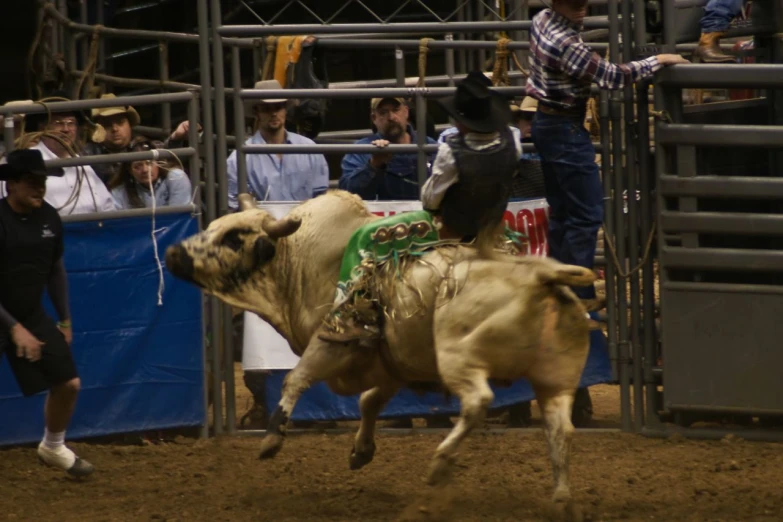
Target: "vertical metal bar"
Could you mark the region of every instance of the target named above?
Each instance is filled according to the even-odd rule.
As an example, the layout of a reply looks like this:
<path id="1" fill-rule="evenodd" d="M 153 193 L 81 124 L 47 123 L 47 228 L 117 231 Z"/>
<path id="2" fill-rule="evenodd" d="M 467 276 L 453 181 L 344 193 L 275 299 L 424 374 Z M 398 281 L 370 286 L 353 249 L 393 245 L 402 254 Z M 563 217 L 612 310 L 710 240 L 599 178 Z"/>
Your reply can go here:
<path id="1" fill-rule="evenodd" d="M 214 137 L 212 110 L 212 90 L 211 86 L 207 0 L 198 0 L 197 9 L 199 33 L 199 47 L 201 94 L 204 153 L 206 160 L 206 182 L 202 197 L 206 203 L 206 214 L 208 223 L 214 220 L 216 216 L 215 185 L 215 160 Z M 212 375 L 213 415 L 213 428 L 215 436 L 223 433 L 223 412 L 221 367 L 221 363 L 218 339 L 220 317 L 219 312 L 219 303 L 216 297 L 209 297 Z"/>
<path id="2" fill-rule="evenodd" d="M 59 39 L 58 44 L 59 49 L 63 50 L 64 54 L 66 52 L 65 39 L 65 34 L 66 30 L 65 26 L 58 24 L 54 24 L 60 27 L 60 30 L 58 36 Z M 68 17 L 67 0 L 58 0 L 58 9 L 61 14 L 67 18 Z M 70 67 L 75 67 L 74 63 L 69 64 Z"/>
<path id="3" fill-rule="evenodd" d="M 77 55 L 76 50 L 76 44 L 73 33 L 63 26 L 63 37 L 66 61 L 66 69 L 72 68 L 76 66 Z M 76 84 L 70 75 L 65 75 L 66 91 L 70 93 L 72 100 L 81 99 L 83 93 L 75 92 Z"/>
<path id="4" fill-rule="evenodd" d="M 418 90 L 415 97 L 416 113 L 416 129 L 417 145 L 420 147 L 417 153 L 417 167 L 419 190 L 423 186 L 427 178 L 427 154 L 422 147 L 427 144 L 426 133 L 426 99 Z"/>
<path id="5" fill-rule="evenodd" d="M 253 73 L 253 80 L 254 84 L 262 79 L 260 78 L 262 70 L 263 63 L 262 56 L 262 52 L 259 46 L 259 42 L 262 42 L 262 40 L 256 40 L 252 49 Z"/>
<path id="6" fill-rule="evenodd" d="M 5 153 L 6 155 L 14 150 L 15 146 L 14 117 L 10 115 L 6 115 L 4 119 L 4 137 Z"/>
<path id="7" fill-rule="evenodd" d="M 618 271 L 623 269 L 626 265 L 624 213 L 623 196 L 624 185 L 622 173 L 623 169 L 623 138 L 621 93 L 613 92 L 611 96 L 610 111 L 612 126 L 614 189 L 613 199 L 615 204 L 615 229 L 614 242 L 616 254 L 620 264 Z M 630 379 L 628 363 L 629 357 L 629 351 L 627 329 L 627 309 L 625 281 L 619 276 L 616 281 L 618 336 L 618 369 L 620 384 L 620 397 L 621 423 L 623 431 L 631 431 L 630 386 Z M 609 2 L 608 6 L 609 20 L 609 42 L 611 59 L 616 61 L 620 58 L 619 49 L 619 43 L 618 2 Z M 611 283 L 607 279 L 607 287 Z"/>
<path id="8" fill-rule="evenodd" d="M 465 49 L 458 49 L 457 54 L 458 72 L 461 74 L 466 74 L 468 70 L 466 51 Z M 456 3 L 459 5 L 457 15 L 458 22 L 464 22 L 465 18 L 466 4 L 462 3 L 462 0 L 456 0 Z M 466 36 L 462 31 L 457 34 L 457 40 L 465 40 Z"/>
<path id="9" fill-rule="evenodd" d="M 159 41 L 159 74 L 161 82 L 168 81 L 169 77 L 168 43 L 165 41 Z M 171 105 L 168 101 L 161 104 L 161 113 L 162 129 L 169 135 L 172 131 L 172 126 Z M 167 91 L 162 86 L 161 93 L 165 93 Z"/>
<path id="10" fill-rule="evenodd" d="M 478 63 L 475 69 L 483 70 L 487 59 L 487 52 L 483 49 L 479 49 L 477 52 L 478 59 Z M 480 1 L 475 3 L 476 7 L 476 19 L 479 21 L 483 21 L 486 14 L 486 6 Z M 480 31 L 478 40 L 486 41 L 486 34 Z"/>
<path id="11" fill-rule="evenodd" d="M 637 182 L 636 153 L 634 107 L 634 86 L 629 83 L 624 87 L 625 105 L 625 136 L 626 140 L 625 153 L 625 175 L 627 183 L 628 226 L 629 269 L 633 269 L 639 262 L 639 226 L 638 205 L 636 200 Z M 639 331 L 640 307 L 640 279 L 638 271 L 629 275 L 631 310 L 630 348 L 633 364 L 633 423 L 635 432 L 641 432 L 643 425 L 643 410 L 642 359 Z M 631 22 L 632 0 L 622 0 L 623 63 L 633 61 L 634 34 Z"/>
<path id="12" fill-rule="evenodd" d="M 105 71 L 106 66 L 105 51 L 105 47 L 104 38 L 99 39 L 98 64 L 98 69 L 101 71 Z M 96 24 L 100 25 L 104 25 L 104 16 L 105 18 L 103 0 L 98 0 L 96 3 Z"/>
<path id="13" fill-rule="evenodd" d="M 198 139 L 198 123 L 199 93 L 192 90 L 193 98 L 188 103 L 189 142 L 192 147 L 197 147 Z M 202 331 L 201 341 L 202 357 L 202 362 L 205 369 L 208 367 L 207 332 L 207 301 L 202 294 L 201 300 L 202 312 L 202 319 L 201 323 Z M 196 153 L 189 158 L 189 167 L 191 184 L 194 191 L 193 196 L 197 195 L 200 177 L 200 158 Z M 205 371 L 203 386 L 203 394 L 204 414 L 203 423 L 200 434 L 200 438 L 207 438 L 209 434 L 208 406 L 209 402 L 209 388 L 207 384 Z M 201 212 L 197 212 L 199 227 L 199 231 L 203 230 L 203 216 Z M 200 209 L 200 201 L 193 197 L 193 204 Z"/>
<path id="14" fill-rule="evenodd" d="M 657 392 L 657 383 L 652 371 L 656 363 L 655 350 L 656 343 L 654 309 L 654 271 L 652 253 L 643 259 L 642 272 L 642 350 L 643 360 L 642 377 L 644 381 L 645 411 L 644 423 L 647 427 L 658 424 L 656 400 Z M 641 247 L 645 248 L 653 231 L 652 226 L 653 221 L 651 200 L 655 185 L 650 179 L 649 170 L 650 147 L 649 118 L 649 82 L 638 82 L 637 87 L 638 151 L 638 161 L 639 183 L 641 199 L 640 204 L 640 236 L 643 240 Z M 637 46 L 645 45 L 647 41 L 646 27 L 642 22 L 645 18 L 645 0 L 634 0 L 635 42 Z M 635 372 L 634 379 L 638 379 L 639 375 Z"/>
<path id="15" fill-rule="evenodd" d="M 211 0 L 211 35 L 213 47 L 213 64 L 215 92 L 214 102 L 216 115 L 215 128 L 217 136 L 216 151 L 216 166 L 218 182 L 218 206 L 220 215 L 225 215 L 228 211 L 227 180 L 227 152 L 226 129 L 224 68 L 222 39 L 217 30 L 221 23 L 221 11 L 220 0 Z M 222 336 L 223 342 L 226 421 L 227 432 L 232 433 L 236 432 L 236 413 L 233 354 L 233 334 L 231 326 L 232 320 L 231 306 L 223 305 L 223 324 Z M 237 150 L 238 155 L 243 154 Z"/>
<path id="16" fill-rule="evenodd" d="M 397 87 L 405 87 L 405 80 L 406 76 L 405 71 L 405 65 L 404 54 L 403 50 L 399 47 L 395 47 L 395 71 L 396 83 Z"/>
<path id="17" fill-rule="evenodd" d="M 240 50 L 234 45 L 231 50 L 232 85 L 234 88 L 233 100 L 234 132 L 237 150 L 245 141 L 245 118 L 243 102 L 239 95 L 241 87 Z M 247 192 L 247 178 L 246 155 L 237 151 L 237 180 L 238 192 Z"/>
<path id="18" fill-rule="evenodd" d="M 447 49 L 445 52 L 445 70 L 446 74 L 449 78 L 448 82 L 448 86 L 454 86 L 455 64 L 454 49 Z M 445 40 L 450 42 L 454 40 L 454 35 L 450 33 L 445 35 Z"/>
<path id="19" fill-rule="evenodd" d="M 80 44 L 80 54 L 81 62 L 78 68 L 84 70 L 86 66 L 88 59 L 88 50 L 89 40 L 85 34 L 85 38 L 82 38 Z M 86 25 L 88 24 L 87 7 L 86 0 L 80 0 L 80 23 Z"/>
<path id="20" fill-rule="evenodd" d="M 611 164 L 611 142 L 609 108 L 609 95 L 607 91 L 601 91 L 599 95 L 599 115 L 601 142 L 602 147 L 601 158 L 604 204 L 604 225 L 605 237 L 612 238 L 615 231 L 613 205 L 613 184 L 614 174 Z M 605 255 L 607 260 L 605 270 L 605 284 L 607 316 L 607 337 L 609 355 L 612 366 L 612 375 L 617 375 L 618 371 L 617 364 L 618 357 L 617 334 L 616 289 L 615 279 L 616 275 L 616 267 L 610 258 L 606 238 L 604 244 Z"/>
<path id="21" fill-rule="evenodd" d="M 677 18 L 676 15 L 677 10 L 675 6 L 675 0 L 663 0 L 662 4 L 663 8 L 663 28 L 664 44 L 668 46 L 676 44 Z"/>
<path id="22" fill-rule="evenodd" d="M 520 21 L 530 19 L 528 0 L 514 0 L 512 10 L 513 8 L 513 20 Z M 518 30 L 513 32 L 513 40 L 520 42 L 529 40 L 529 33 L 526 31 Z M 520 63 L 524 66 L 528 60 L 528 51 L 523 49 L 520 53 Z M 523 78 L 520 78 L 514 82 L 521 86 L 527 80 Z M 512 50 L 511 52 L 517 52 Z"/>

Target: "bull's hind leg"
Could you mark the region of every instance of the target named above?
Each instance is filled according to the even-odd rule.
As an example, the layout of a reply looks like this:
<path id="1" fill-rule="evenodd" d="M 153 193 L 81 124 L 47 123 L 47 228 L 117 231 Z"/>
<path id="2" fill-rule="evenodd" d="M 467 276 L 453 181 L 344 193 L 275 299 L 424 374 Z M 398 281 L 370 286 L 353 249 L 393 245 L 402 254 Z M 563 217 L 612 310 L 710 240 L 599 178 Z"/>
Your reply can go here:
<path id="1" fill-rule="evenodd" d="M 574 390 L 553 392 L 536 387 L 536 397 L 538 401 L 544 422 L 544 426 L 553 472 L 553 476 L 555 488 L 553 496 L 553 503 L 568 503 L 571 499 L 569 467 L 570 463 L 571 446 L 574 430 L 571 420 L 571 414 L 574 394 Z"/>
<path id="2" fill-rule="evenodd" d="M 362 394 L 359 403 L 361 418 L 361 424 L 356 436 L 354 446 L 350 458 L 350 470 L 358 470 L 372 461 L 376 448 L 374 439 L 377 417 L 391 398 L 395 395 L 398 389 L 396 385 L 390 384 L 376 387 Z"/>
<path id="3" fill-rule="evenodd" d="M 494 395 L 487 381 L 488 375 L 484 370 L 444 365 L 440 370 L 445 385 L 459 398 L 461 405 L 461 412 L 459 420 L 448 436 L 438 447 L 431 463 L 427 482 L 431 485 L 441 484 L 449 480 L 452 471 L 456 453 L 459 445 L 469 434 L 475 428 L 482 425 L 487 410 L 494 399 Z"/>
<path id="4" fill-rule="evenodd" d="M 262 441 L 259 458 L 264 459 L 274 457 L 282 447 L 283 442 L 290 416 L 300 396 L 315 383 L 333 378 L 340 375 L 356 363 L 358 357 L 368 357 L 369 351 L 364 347 L 364 353 L 359 353 L 354 346 L 337 345 L 322 341 L 314 336 L 297 365 L 286 377 L 283 384 L 281 399 L 277 407 L 270 417 L 266 435 Z"/>

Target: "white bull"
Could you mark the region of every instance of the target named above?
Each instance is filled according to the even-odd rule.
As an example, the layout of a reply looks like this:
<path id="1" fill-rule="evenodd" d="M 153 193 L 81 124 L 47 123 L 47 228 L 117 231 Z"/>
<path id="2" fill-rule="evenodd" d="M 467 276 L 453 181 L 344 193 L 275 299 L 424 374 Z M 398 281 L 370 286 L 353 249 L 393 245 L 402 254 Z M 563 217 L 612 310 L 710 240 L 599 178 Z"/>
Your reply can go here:
<path id="1" fill-rule="evenodd" d="M 461 417 L 449 436 L 439 445 L 430 466 L 428 482 L 435 485 L 448 479 L 458 445 L 475 427 L 480 426 L 494 396 L 487 381 L 527 378 L 533 387 L 542 412 L 555 481 L 554 502 L 562 507 L 570 503 L 569 462 L 573 428 L 570 417 L 574 394 L 588 354 L 589 334 L 585 308 L 566 285 L 590 285 L 595 277 L 591 271 L 542 258 L 505 256 L 505 260 L 479 259 L 472 247 L 450 247 L 427 253 L 383 292 L 387 312 L 383 326 L 384 341 L 374 347 L 325 343 L 314 334 L 331 307 L 345 245 L 354 230 L 375 218 L 358 197 L 342 191 L 333 191 L 297 206 L 279 221 L 257 207 L 216 219 L 205 231 L 167 249 L 166 264 L 172 274 L 192 282 L 231 305 L 255 312 L 285 337 L 301 360 L 285 379 L 282 398 L 270 421 L 270 427 L 262 445 L 261 458 L 271 457 L 281 448 L 289 417 L 300 395 L 316 382 L 325 381 L 336 394 L 351 395 L 362 392 L 360 402 L 361 422 L 349 463 L 354 470 L 370 462 L 375 452 L 374 429 L 377 416 L 400 387 L 437 383 L 460 399 Z"/>

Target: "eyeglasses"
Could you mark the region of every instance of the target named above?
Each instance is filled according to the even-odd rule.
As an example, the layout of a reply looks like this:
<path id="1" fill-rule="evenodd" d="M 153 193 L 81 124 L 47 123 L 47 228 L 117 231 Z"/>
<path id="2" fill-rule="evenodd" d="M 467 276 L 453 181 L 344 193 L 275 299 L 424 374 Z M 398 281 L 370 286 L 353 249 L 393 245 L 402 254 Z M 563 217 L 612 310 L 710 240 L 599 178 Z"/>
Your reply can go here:
<path id="1" fill-rule="evenodd" d="M 53 120 L 50 124 L 54 127 L 62 128 L 71 127 L 78 128 L 78 121 L 75 119 L 57 120 Z"/>

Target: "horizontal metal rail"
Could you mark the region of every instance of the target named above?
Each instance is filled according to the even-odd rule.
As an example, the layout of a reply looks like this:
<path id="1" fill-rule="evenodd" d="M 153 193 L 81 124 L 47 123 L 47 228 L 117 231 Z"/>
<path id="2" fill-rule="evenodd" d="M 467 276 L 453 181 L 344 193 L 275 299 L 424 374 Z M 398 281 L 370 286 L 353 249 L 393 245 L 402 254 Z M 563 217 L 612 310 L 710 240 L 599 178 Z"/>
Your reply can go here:
<path id="1" fill-rule="evenodd" d="M 660 124 L 656 132 L 656 137 L 661 145 L 689 145 L 712 146 L 750 147 L 765 147 L 770 148 L 783 147 L 783 126 L 741 125 L 673 124 Z"/>
<path id="2" fill-rule="evenodd" d="M 167 80 L 156 80 L 137 78 L 131 78 L 119 77 L 96 72 L 93 76 L 96 81 L 102 82 L 107 84 L 128 87 L 137 87 L 142 88 L 146 87 L 159 89 L 163 88 L 174 91 L 185 91 L 192 90 L 201 91 L 201 85 Z M 83 76 L 84 71 L 78 70 L 72 70 L 68 73 L 73 77 L 79 78 Z"/>
<path id="3" fill-rule="evenodd" d="M 769 294 L 774 295 L 783 294 L 783 286 L 777 285 L 768 285 L 737 283 L 693 282 L 666 281 L 661 283 L 663 290 L 697 292 L 755 294 Z"/>
<path id="4" fill-rule="evenodd" d="M 783 251 L 751 249 L 719 248 L 697 248 L 664 246 L 660 256 L 662 265 L 668 269 L 677 268 L 711 270 L 725 270 L 751 272 L 783 272 Z"/>
<path id="5" fill-rule="evenodd" d="M 668 67 L 659 72 L 656 78 L 657 82 L 664 87 L 697 88 L 783 88 L 783 64 L 687 64 Z"/>
<path id="6" fill-rule="evenodd" d="M 395 154 L 406 154 L 415 153 L 420 150 L 419 146 L 415 144 L 405 145 L 391 145 L 381 148 L 371 144 L 308 144 L 304 145 L 294 144 L 259 144 L 255 145 L 244 145 L 239 149 L 245 153 L 267 154 L 272 153 L 306 154 L 323 153 L 341 153 L 374 154 L 379 152 Z M 439 144 L 428 144 L 421 147 L 425 152 L 432 153 L 437 152 Z"/>
<path id="7" fill-rule="evenodd" d="M 188 158 L 197 154 L 197 149 L 190 147 L 185 148 L 165 149 L 146 151 L 80 156 L 69 158 L 60 158 L 46 161 L 46 166 L 57 167 L 69 167 L 87 165 L 107 164 L 119 162 L 130 162 L 151 160 L 158 159 L 165 159 Z"/>
<path id="8" fill-rule="evenodd" d="M 685 212 L 663 211 L 661 215 L 661 227 L 663 231 L 748 235 L 783 235 L 783 214 L 730 213 L 708 212 Z"/>
<path id="9" fill-rule="evenodd" d="M 315 24 L 245 25 L 223 25 L 218 28 L 218 33 L 222 36 L 255 37 L 270 35 L 306 34 L 311 35 L 342 33 L 350 34 L 371 32 L 378 33 L 407 33 L 411 32 L 434 33 L 474 32 L 527 30 L 531 29 L 532 21 L 522 21 L 464 22 L 437 22 L 338 24 L 325 25 Z M 584 24 L 585 29 L 609 28 L 608 18 L 604 17 L 600 20 L 586 18 Z"/>
<path id="10" fill-rule="evenodd" d="M 314 98 L 331 99 L 367 99 L 377 97 L 397 97 L 408 98 L 420 93 L 426 98 L 432 98 L 450 96 L 456 92 L 456 87 L 437 87 L 433 88 L 425 87 L 423 88 L 390 88 L 368 89 L 329 89 L 325 90 L 313 89 L 271 89 L 267 90 L 253 89 L 242 89 L 238 95 L 243 99 L 282 99 Z M 495 87 L 494 90 L 503 95 L 517 95 L 525 93 L 525 86 L 511 86 L 509 87 Z"/>
<path id="11" fill-rule="evenodd" d="M 140 208 L 138 209 L 129 209 L 106 212 L 78 214 L 74 215 L 66 215 L 61 217 L 63 222 L 78 222 L 101 221 L 111 219 L 118 219 L 130 217 L 137 217 L 152 216 L 153 212 L 152 208 Z M 154 212 L 155 215 L 165 215 L 189 213 L 191 214 L 197 211 L 196 205 L 192 205 L 171 206 L 157 207 Z"/>
<path id="12" fill-rule="evenodd" d="M 783 199 L 783 178 L 748 177 L 730 176 L 700 176 L 692 178 L 685 178 L 669 174 L 660 176 L 659 183 L 659 189 L 662 195 L 667 196 L 696 197 L 708 197 L 734 199 Z"/>
<path id="13" fill-rule="evenodd" d="M 364 39 L 347 38 L 343 39 L 318 40 L 318 46 L 326 48 L 361 50 L 369 48 L 392 48 L 397 47 L 405 49 L 414 49 L 418 50 L 421 44 L 420 40 L 392 39 Z M 496 41 L 454 40 L 432 40 L 427 43 L 428 49 L 435 50 L 462 49 L 483 49 L 494 50 L 498 45 Z M 511 41 L 506 45 L 509 50 L 526 50 L 530 48 L 530 42 Z M 601 43 L 587 42 L 587 46 L 595 50 L 604 50 L 608 48 L 608 43 Z"/>
<path id="14" fill-rule="evenodd" d="M 51 112 L 56 113 L 66 111 L 84 110 L 88 109 L 129 105 L 152 105 L 164 102 L 188 102 L 192 100 L 194 95 L 190 92 L 183 92 L 179 93 L 168 93 L 154 94 L 131 97 L 124 96 L 106 99 L 94 99 L 67 101 L 47 102 L 45 107 L 42 103 L 35 103 L 13 106 L 0 106 L 0 115 L 9 116 L 16 114 L 34 114 Z"/>

